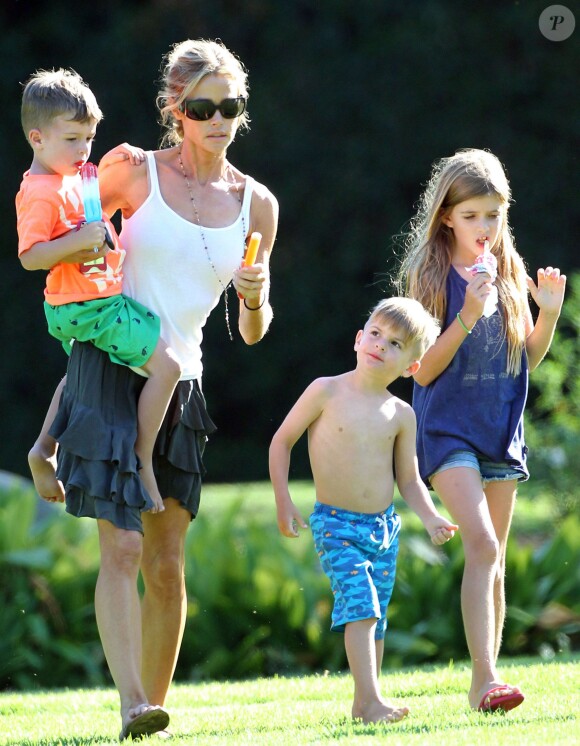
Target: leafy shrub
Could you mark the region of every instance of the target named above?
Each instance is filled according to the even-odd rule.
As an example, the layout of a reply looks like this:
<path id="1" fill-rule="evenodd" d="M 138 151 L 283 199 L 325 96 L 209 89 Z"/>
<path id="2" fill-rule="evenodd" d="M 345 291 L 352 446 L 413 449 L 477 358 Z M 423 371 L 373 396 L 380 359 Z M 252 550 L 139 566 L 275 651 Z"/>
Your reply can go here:
<path id="1" fill-rule="evenodd" d="M 537 548 L 527 545 L 513 551 L 513 541 L 508 550 L 507 578 L 508 612 L 504 642 L 506 652 L 537 652 L 552 657 L 556 652 L 569 649 L 576 642 L 580 642 L 580 521 L 577 515 L 570 515 L 560 523 L 554 537 Z"/>
<path id="2" fill-rule="evenodd" d="M 330 633 L 331 593 L 308 535 L 297 541 L 286 541 L 278 535 L 273 513 L 264 515 L 263 505 L 250 497 L 229 502 L 229 507 L 207 507 L 196 520 L 189 533 L 186 551 L 186 580 L 188 588 L 188 620 L 175 679 L 227 678 L 340 669 L 346 666 L 342 636 Z M 93 599 L 98 565 L 98 548 L 94 523 L 66 517 L 60 508 L 45 508 L 26 481 L 14 478 L 0 481 L 0 689 L 110 684 L 96 628 Z M 457 539 L 439 550 L 432 547 L 415 520 L 405 522 L 386 643 L 385 665 L 392 666 L 465 658 L 466 650 L 460 613 L 459 592 L 463 567 L 462 543 Z M 508 608 L 503 651 L 507 655 L 550 654 L 573 646 L 580 630 L 580 519 L 571 514 L 554 529 L 553 537 L 532 544 L 512 536 L 508 549 Z"/>
<path id="3" fill-rule="evenodd" d="M 199 515 L 187 548 L 188 619 L 180 668 L 188 660 L 188 677 L 239 677 L 288 671 L 315 669 L 320 666 L 332 647 L 323 631 L 331 604 L 326 597 L 326 579 L 319 570 L 316 554 L 309 542 L 295 542 L 293 547 L 287 547 L 281 540 L 274 522 L 265 527 L 260 519 L 248 521 L 239 501 L 233 503 L 217 520 L 209 513 Z"/>
<path id="4" fill-rule="evenodd" d="M 284 672 L 343 668 L 346 664 L 342 636 L 329 632 L 332 600 L 327 579 L 321 572 L 312 541 L 290 542 L 280 539 L 274 521 L 267 525 L 259 518 L 250 518 L 237 501 L 216 521 L 210 512 L 200 517 L 187 547 L 189 614 L 178 674 L 189 679 L 201 677 L 233 678 Z M 389 612 L 389 628 L 385 642 L 385 664 L 389 666 L 465 658 L 467 654 L 460 609 L 460 589 L 464 563 L 463 550 L 459 538 L 440 549 L 432 547 L 415 521 L 403 530 L 395 588 Z M 503 651 L 505 655 L 536 654 L 570 647 L 573 636 L 580 632 L 580 519 L 570 515 L 555 531 L 554 535 L 534 546 L 513 536 L 509 541 L 507 567 L 508 616 L 505 629 Z"/>
<path id="5" fill-rule="evenodd" d="M 0 472 L 0 688 L 29 688 L 33 686 L 77 685 L 102 682 L 102 655 L 96 632 L 92 602 L 95 576 L 86 572 L 87 566 L 95 566 L 95 556 L 91 542 L 86 542 L 82 527 L 64 519 L 60 509 L 46 510 L 44 517 L 39 512 L 40 502 L 28 480 Z"/>
<path id="6" fill-rule="evenodd" d="M 530 467 L 535 479 L 554 495 L 554 506 L 556 515 L 563 516 L 580 512 L 580 498 L 577 486 L 580 480 L 580 460 L 577 455 L 580 450 L 580 379 L 578 372 L 580 365 L 580 348 L 578 344 L 580 328 L 580 272 L 568 277 L 568 286 L 562 312 L 548 356 L 530 376 L 530 404 L 526 418 L 526 439 L 530 448 Z"/>
<path id="7" fill-rule="evenodd" d="M 526 654 L 552 654 L 570 648 L 580 634 L 580 521 L 577 516 L 568 516 L 555 530 L 554 535 L 535 546 L 527 541 L 520 541 L 513 533 L 508 543 L 506 573 L 507 616 L 503 635 L 502 654 L 510 656 Z M 390 629 L 385 640 L 386 657 L 391 665 L 439 661 L 467 657 L 460 606 L 460 590 L 463 572 L 464 558 L 461 542 L 454 540 L 441 549 L 434 549 L 418 534 L 403 541 L 398 564 L 397 580 L 390 610 Z"/>

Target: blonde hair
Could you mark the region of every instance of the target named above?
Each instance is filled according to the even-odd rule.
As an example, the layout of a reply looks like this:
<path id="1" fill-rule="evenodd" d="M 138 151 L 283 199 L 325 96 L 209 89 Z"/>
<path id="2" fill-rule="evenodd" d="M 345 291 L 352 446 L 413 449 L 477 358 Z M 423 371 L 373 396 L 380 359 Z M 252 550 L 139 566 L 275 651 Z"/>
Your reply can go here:
<path id="1" fill-rule="evenodd" d="M 100 122 L 103 116 L 93 93 L 78 74 L 74 70 L 60 69 L 54 70 L 38 70 L 31 76 L 25 84 L 22 98 L 21 113 L 21 121 L 24 133 L 27 139 L 30 131 L 34 129 L 41 129 L 49 126 L 56 117 L 70 114 L 74 122 Z"/>
<path id="2" fill-rule="evenodd" d="M 521 355 L 525 345 L 525 325 L 527 290 L 525 264 L 516 250 L 508 221 L 508 214 L 511 192 L 505 172 L 499 159 L 490 152 L 477 149 L 461 149 L 451 157 L 443 158 L 434 164 L 428 184 L 420 199 L 418 210 L 404 239 L 404 254 L 396 282 L 398 291 L 418 300 L 443 324 L 447 307 L 446 280 L 451 267 L 454 242 L 453 230 L 442 221 L 455 205 L 473 198 L 492 195 L 498 198 L 502 205 L 500 230 L 498 238 L 491 250 L 497 259 L 498 275 L 495 283 L 498 289 L 502 319 L 508 346 L 507 373 L 518 375 L 521 369 Z"/>
<path id="3" fill-rule="evenodd" d="M 406 297 L 394 297 L 381 300 L 372 310 L 367 321 L 367 325 L 378 318 L 401 331 L 406 344 L 412 344 L 417 354 L 417 359 L 421 359 L 429 347 L 434 344 L 440 332 L 439 322 L 416 300 Z"/>
<path id="4" fill-rule="evenodd" d="M 156 101 L 161 117 L 161 125 L 166 129 L 161 142 L 162 147 L 181 144 L 183 137 L 183 128 L 181 122 L 174 118 L 173 114 L 189 96 L 204 77 L 214 74 L 222 75 L 232 78 L 238 86 L 238 95 L 248 97 L 247 72 L 239 59 L 220 41 L 200 40 L 188 40 L 175 44 L 163 59 L 160 88 Z M 250 121 L 246 110 L 238 119 L 238 127 L 248 128 Z"/>

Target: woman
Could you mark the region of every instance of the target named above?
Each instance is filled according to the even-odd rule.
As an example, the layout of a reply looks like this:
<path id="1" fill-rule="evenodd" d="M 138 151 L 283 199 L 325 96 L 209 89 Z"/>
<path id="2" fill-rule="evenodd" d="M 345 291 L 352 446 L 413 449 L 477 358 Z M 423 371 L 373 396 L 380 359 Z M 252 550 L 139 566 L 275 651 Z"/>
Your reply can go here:
<path id="1" fill-rule="evenodd" d="M 101 559 L 95 602 L 98 627 L 110 671 L 121 698 L 122 738 L 165 730 L 169 718 L 163 707 L 175 667 L 185 625 L 184 549 L 187 529 L 199 506 L 203 450 L 207 435 L 215 429 L 206 411 L 201 388 L 202 365 L 201 344 L 204 323 L 224 292 L 227 329 L 231 336 L 226 287 L 232 282 L 239 299 L 239 331 L 246 344 L 254 344 L 264 336 L 273 317 L 269 299 L 269 258 L 276 234 L 278 210 L 276 199 L 265 187 L 242 173 L 227 160 L 227 150 L 239 128 L 247 126 L 247 82 L 242 64 L 219 42 L 188 40 L 174 46 L 165 58 L 158 106 L 166 132 L 161 150 L 150 152 L 136 166 L 134 157 L 101 164 L 100 181 L 103 209 L 110 214 L 122 210 L 121 244 L 126 251 L 125 288 L 128 295 L 151 306 L 160 315 L 162 335 L 179 359 L 183 373 L 156 444 L 153 467 L 166 510 L 153 516 L 132 506 L 140 487 L 133 449 L 137 396 L 144 379 L 129 369 L 110 364 L 106 355 L 88 345 L 74 344 L 60 408 L 51 432 L 60 444 L 58 477 L 66 486 L 67 510 L 77 516 L 87 515 L 98 518 Z M 256 265 L 241 267 L 247 239 L 254 230 L 263 235 Z M 141 605 L 136 587 L 140 569 L 145 590 Z"/>

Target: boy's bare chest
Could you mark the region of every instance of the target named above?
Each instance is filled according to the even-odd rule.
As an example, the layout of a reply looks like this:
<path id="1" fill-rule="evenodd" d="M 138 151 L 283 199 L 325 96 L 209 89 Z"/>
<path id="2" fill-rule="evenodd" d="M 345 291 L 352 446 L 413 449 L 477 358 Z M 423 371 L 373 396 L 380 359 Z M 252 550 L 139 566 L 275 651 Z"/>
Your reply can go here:
<path id="1" fill-rule="evenodd" d="M 386 400 L 377 398 L 370 401 L 362 396 L 360 400 L 352 399 L 345 401 L 338 399 L 325 408 L 323 419 L 324 428 L 328 436 L 346 439 L 360 443 L 371 442 L 375 444 L 383 440 L 388 441 L 395 437 L 398 429 L 396 400 L 393 396 Z"/>

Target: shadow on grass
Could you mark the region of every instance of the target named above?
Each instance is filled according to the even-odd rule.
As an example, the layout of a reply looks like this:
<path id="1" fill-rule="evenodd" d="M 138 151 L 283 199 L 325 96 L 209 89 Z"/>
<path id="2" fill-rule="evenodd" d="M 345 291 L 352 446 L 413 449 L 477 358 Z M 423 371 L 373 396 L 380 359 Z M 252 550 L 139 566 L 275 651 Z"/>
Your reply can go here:
<path id="1" fill-rule="evenodd" d="M 81 737 L 69 736 L 71 737 L 60 738 L 56 740 L 53 738 L 30 739 L 22 740 L 23 739 L 6 741 L 6 746 L 98 746 L 108 746 L 119 743 L 118 739 L 107 736 L 97 736 Z M 130 744 L 131 740 L 125 743 Z"/>
<path id="2" fill-rule="evenodd" d="M 473 729 L 476 733 L 480 733 L 480 728 L 485 725 L 486 732 L 498 728 L 503 729 L 511 726 L 513 722 L 510 718 L 510 713 L 498 711 L 492 713 L 466 713 L 468 720 L 464 717 L 460 717 L 447 723 L 439 721 L 430 725 L 423 723 L 413 723 L 409 718 L 393 723 L 364 724 L 360 722 L 353 721 L 346 717 L 342 719 L 337 723 L 321 722 L 320 727 L 319 740 L 333 742 L 339 739 L 352 738 L 361 736 L 383 738 L 389 735 L 419 735 L 440 734 L 444 731 L 453 731 L 459 729 L 463 732 Z M 575 721 L 576 717 L 572 714 L 564 717 L 560 715 L 553 716 L 543 713 L 541 720 L 544 727 L 551 722 Z M 517 725 L 521 726 L 522 722 L 518 720 Z"/>

